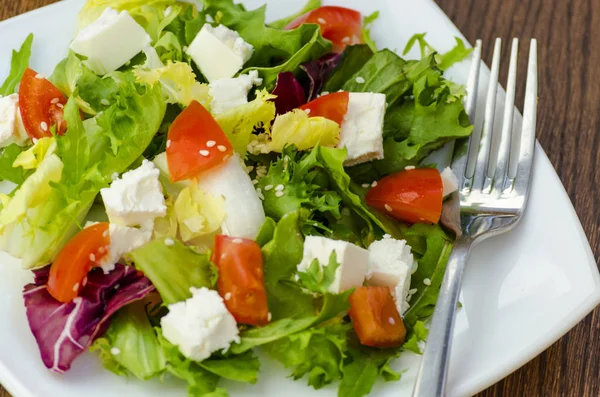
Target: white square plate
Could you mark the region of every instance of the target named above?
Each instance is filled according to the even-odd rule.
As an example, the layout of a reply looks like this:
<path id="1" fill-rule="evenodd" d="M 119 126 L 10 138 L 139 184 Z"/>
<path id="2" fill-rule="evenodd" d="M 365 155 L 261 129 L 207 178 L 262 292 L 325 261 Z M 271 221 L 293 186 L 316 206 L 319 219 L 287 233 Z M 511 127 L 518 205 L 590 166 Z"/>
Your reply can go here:
<path id="1" fill-rule="evenodd" d="M 568 197 L 546 155 L 538 145 L 536 149 L 535 170 L 531 200 L 523 221 L 515 231 L 484 242 L 474 250 L 465 276 L 461 299 L 463 306 L 458 315 L 451 358 L 448 396 L 466 396 L 474 394 L 503 378 L 551 345 L 600 303 L 600 276 L 588 242 Z M 129 397 L 170 396 L 186 396 L 185 385 L 173 379 L 145 382 L 117 377 L 102 368 L 98 359 L 90 353 L 78 359 L 66 375 L 53 374 L 44 367 L 26 321 L 21 292 L 23 285 L 32 278 L 6 255 L 0 255 L 0 382 L 16 397 L 125 396 Z M 31 65 L 37 72 L 49 74 L 67 52 L 68 44 L 75 34 L 76 15 L 84 1 L 68 0 L 0 23 L 0 82 L 8 73 L 11 49 L 18 48 L 29 32 L 35 33 Z M 463 36 L 432 0 L 333 0 L 324 2 L 352 7 L 366 14 L 379 9 L 381 15 L 374 28 L 373 36 L 380 47 L 401 50 L 409 37 L 418 32 L 428 32 L 427 39 L 436 48 L 444 52 L 454 44 L 454 36 Z M 252 386 L 226 384 L 232 396 L 279 396 L 284 389 L 286 396 L 336 396 L 335 386 L 314 392 L 301 381 L 295 382 L 285 376 L 289 373 L 277 364 L 264 359 L 259 383 Z M 395 363 L 397 369 L 409 368 L 400 382 L 375 385 L 373 396 L 410 396 L 420 357 L 407 353 Z M 305 0 L 269 0 L 268 17 L 272 19 L 286 15 L 302 6 Z M 454 81 L 465 83 L 470 62 L 463 62 L 448 73 Z M 263 5 L 263 0 L 251 0 L 243 2 L 251 8 Z M 520 125 L 521 117 L 518 113 L 514 125 Z M 486 81 L 488 73 L 484 69 L 482 78 Z"/>

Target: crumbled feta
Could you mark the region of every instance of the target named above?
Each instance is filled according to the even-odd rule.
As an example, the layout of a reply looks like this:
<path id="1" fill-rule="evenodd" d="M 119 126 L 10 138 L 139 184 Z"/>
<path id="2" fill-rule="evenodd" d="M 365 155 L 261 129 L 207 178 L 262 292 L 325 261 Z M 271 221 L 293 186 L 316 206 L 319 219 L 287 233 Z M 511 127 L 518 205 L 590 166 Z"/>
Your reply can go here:
<path id="1" fill-rule="evenodd" d="M 106 210 L 108 216 L 111 222 L 126 226 L 137 226 L 153 220 L 158 217 L 162 217 L 166 215 L 166 207 L 161 185 L 159 181 L 159 176 L 160 172 L 152 163 L 145 160 L 141 166 L 134 170 L 124 173 L 121 178 L 114 181 L 109 188 L 102 189 L 101 194 Z"/>
<path id="2" fill-rule="evenodd" d="M 202 361 L 209 357 L 214 352 L 229 348 L 232 342 L 240 343 L 239 333 L 235 319 L 228 311 L 223 300 L 216 291 L 205 288 L 196 289 L 191 287 L 192 297 L 183 302 L 168 305 L 169 313 L 161 319 L 162 333 L 167 340 L 178 347 L 181 353 L 186 357 L 195 361 Z"/>
<path id="3" fill-rule="evenodd" d="M 225 217 L 221 227 L 223 233 L 230 236 L 252 239 L 256 237 L 266 218 L 262 203 L 255 189 L 252 181 L 238 155 L 236 153 L 232 158 L 228 159 L 225 163 L 202 174 L 198 181 L 200 188 L 206 193 L 216 197 L 223 197 Z"/>
<path id="4" fill-rule="evenodd" d="M 350 166 L 366 162 L 377 159 L 383 159 L 383 124 L 386 108 L 386 98 L 385 94 L 373 93 L 349 93 L 348 109 L 341 127 L 341 131 L 339 147 L 345 147 L 348 152 L 347 158 L 344 165 Z"/>
<path id="5" fill-rule="evenodd" d="M 20 145 L 24 145 L 28 140 L 29 138 L 22 123 L 20 112 L 18 105 L 19 99 L 17 94 L 12 94 L 5 97 L 0 97 L 0 148 L 8 146 L 13 143 Z"/>
<path id="6" fill-rule="evenodd" d="M 150 241 L 152 236 L 152 227 L 147 226 L 140 229 L 136 228 L 123 226 L 111 223 L 109 227 L 109 235 L 110 243 L 108 247 L 106 247 L 106 255 L 97 263 L 106 274 L 114 270 L 115 266 L 124 255 L 144 245 Z"/>
<path id="7" fill-rule="evenodd" d="M 76 53 L 87 57 L 85 64 L 95 73 L 101 75 L 114 71 L 125 64 L 152 42 L 151 38 L 145 31 L 131 16 L 127 11 L 118 11 L 109 7 L 91 24 L 81 30 L 71 44 L 70 48 Z"/>
<path id="8" fill-rule="evenodd" d="M 335 251 L 337 262 L 341 265 L 337 268 L 335 278 L 329 288 L 329 292 L 337 294 L 354 287 L 362 286 L 366 274 L 369 255 L 368 251 L 351 243 L 318 236 L 307 236 L 304 245 L 303 257 L 301 262 L 297 267 L 298 272 L 305 272 L 316 258 L 321 266 L 328 266 L 331 255 Z"/>
<path id="9" fill-rule="evenodd" d="M 248 103 L 248 94 L 253 85 L 258 86 L 262 84 L 263 80 L 259 78 L 258 71 L 252 70 L 247 74 L 239 76 L 235 78 L 223 78 L 210 83 L 209 88 L 209 92 L 212 98 L 210 106 L 212 114 L 221 114 L 228 110 Z"/>
<path id="10" fill-rule="evenodd" d="M 450 167 L 446 167 L 441 173 L 441 176 L 443 184 L 443 196 L 445 197 L 458 190 L 458 180 L 456 176 Z"/>
<path id="11" fill-rule="evenodd" d="M 230 78 L 234 76 L 252 56 L 254 50 L 253 46 L 243 40 L 238 33 L 222 25 L 213 28 L 210 24 L 206 23 L 202 28 L 198 34 L 191 43 L 186 52 L 196 64 L 204 76 L 211 82 L 224 78 Z"/>
<path id="12" fill-rule="evenodd" d="M 399 312 L 402 314 L 408 309 L 409 305 L 407 301 L 409 295 L 411 279 L 411 273 L 413 268 L 414 260 L 410 247 L 405 240 L 398 240 L 390 238 L 386 238 L 375 242 L 369 246 L 369 252 L 367 278 L 367 284 L 375 286 L 384 286 L 389 287 L 395 300 Z"/>

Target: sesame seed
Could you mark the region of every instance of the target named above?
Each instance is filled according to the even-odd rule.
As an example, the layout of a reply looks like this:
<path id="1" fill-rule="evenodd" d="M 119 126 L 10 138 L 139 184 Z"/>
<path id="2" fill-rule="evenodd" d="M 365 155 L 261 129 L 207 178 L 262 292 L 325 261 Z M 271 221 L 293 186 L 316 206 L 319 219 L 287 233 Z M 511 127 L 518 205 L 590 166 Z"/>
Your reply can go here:
<path id="1" fill-rule="evenodd" d="M 304 109 L 304 110 L 307 115 L 311 113 L 311 109 L 307 108 L 308 109 Z"/>
<path id="2" fill-rule="evenodd" d="M 167 246 L 172 246 L 176 243 L 175 242 L 172 238 L 167 238 L 164 240 L 164 244 Z"/>
<path id="3" fill-rule="evenodd" d="M 276 197 L 282 197 L 286 194 L 282 191 L 278 191 L 275 193 Z"/>
<path id="4" fill-rule="evenodd" d="M 89 256 L 90 261 L 95 262 L 96 259 L 95 254 L 91 253 Z"/>
<path id="5" fill-rule="evenodd" d="M 256 179 L 252 180 L 253 185 L 256 185 L 260 182 Z"/>
<path id="6" fill-rule="evenodd" d="M 110 351 L 112 355 L 119 355 L 121 352 L 119 348 L 113 347 Z"/>
<path id="7" fill-rule="evenodd" d="M 390 324 L 394 325 L 395 323 L 395 321 L 393 317 L 390 317 L 388 320 Z"/>
<path id="8" fill-rule="evenodd" d="M 375 180 L 373 183 L 372 181 L 371 187 L 376 187 L 378 184 L 377 180 L 376 182 Z"/>
<path id="9" fill-rule="evenodd" d="M 431 285 L 431 280 L 429 278 L 425 278 L 423 281 L 424 284 L 428 286 Z"/>
<path id="10" fill-rule="evenodd" d="M 406 301 L 408 304 L 411 300 L 413 295 L 408 295 L 406 299 Z"/>
<path id="11" fill-rule="evenodd" d="M 73 287 L 73 291 L 76 292 L 79 290 L 79 282 L 77 282 Z"/>
<path id="12" fill-rule="evenodd" d="M 270 312 L 268 312 L 268 318 L 267 316 L 269 322 L 270 320 L 271 322 L 272 317 L 272 313 Z"/>
<path id="13" fill-rule="evenodd" d="M 85 287 L 88 281 L 88 277 L 86 276 L 85 276 L 82 282 L 82 286 L 84 286 Z"/>
<path id="14" fill-rule="evenodd" d="M 240 238 L 236 238 L 231 241 L 235 244 L 240 244 L 244 241 Z"/>
<path id="15" fill-rule="evenodd" d="M 355 82 L 359 84 L 363 84 L 365 83 L 365 79 L 362 77 L 358 76 L 359 77 L 356 77 L 355 81 L 357 81 Z"/>
<path id="16" fill-rule="evenodd" d="M 277 191 L 283 191 L 285 187 L 284 186 L 283 184 L 280 184 L 276 186 L 275 189 Z"/>
<path id="17" fill-rule="evenodd" d="M 418 289 L 416 288 L 412 288 L 414 289 L 410 289 L 408 292 L 409 295 L 413 295 L 418 292 Z"/>
<path id="18" fill-rule="evenodd" d="M 100 252 L 101 254 L 106 252 L 106 251 L 105 247 L 100 247 L 98 250 L 99 254 Z"/>
<path id="19" fill-rule="evenodd" d="M 48 124 L 46 122 L 42 121 L 40 124 L 40 128 L 44 131 L 48 131 Z"/>
<path id="20" fill-rule="evenodd" d="M 172 11 L 172 7 L 170 6 L 168 6 L 164 11 L 164 17 L 169 17 L 171 15 Z"/>
<path id="21" fill-rule="evenodd" d="M 104 98 L 100 100 L 100 103 L 105 106 L 109 106 L 110 104 L 110 102 L 106 99 Z"/>
<path id="22" fill-rule="evenodd" d="M 329 92 L 327 91 L 323 91 L 321 94 L 321 96 L 329 95 Z"/>
<path id="23" fill-rule="evenodd" d="M 109 233 L 109 230 L 105 230 L 107 231 L 104 231 L 103 236 L 104 238 L 108 237 Z"/>
<path id="24" fill-rule="evenodd" d="M 230 300 L 232 295 L 231 294 L 230 292 L 227 292 L 224 297 L 225 300 L 228 301 Z"/>
<path id="25" fill-rule="evenodd" d="M 167 140 L 166 144 L 166 148 L 170 148 L 171 144 L 171 140 Z"/>
<path id="26" fill-rule="evenodd" d="M 206 146 L 210 148 L 214 147 L 216 145 L 216 141 L 212 140 L 210 140 L 206 142 Z"/>
<path id="27" fill-rule="evenodd" d="M 384 206 L 387 211 L 390 212 L 393 210 L 391 206 L 387 204 L 384 205 Z"/>
<path id="28" fill-rule="evenodd" d="M 205 157 L 208 157 L 210 154 L 211 153 L 207 150 L 201 150 L 200 149 L 199 154 Z"/>
<path id="29" fill-rule="evenodd" d="M 318 22 L 322 24 L 326 24 L 328 22 L 323 18 L 318 18 Z"/>
<path id="30" fill-rule="evenodd" d="M 361 187 L 365 188 L 369 188 L 370 186 L 370 185 L 366 183 L 361 185 L 363 186 Z"/>
<path id="31" fill-rule="evenodd" d="M 351 38 L 347 36 L 342 39 L 342 43 L 349 43 L 351 40 Z"/>
<path id="32" fill-rule="evenodd" d="M 45 79 L 45 76 L 42 74 L 38 74 L 40 73 L 36 74 L 35 78 L 38 79 Z"/>
<path id="33" fill-rule="evenodd" d="M 60 100 L 57 96 L 55 99 L 54 97 L 51 101 L 52 104 L 57 104 Z"/>
<path id="34" fill-rule="evenodd" d="M 408 165 L 410 166 L 406 166 L 405 169 L 406 170 L 413 170 L 417 168 L 414 166 Z"/>
<path id="35" fill-rule="evenodd" d="M 299 281 L 300 278 L 298 274 L 295 274 L 294 279 L 296 282 Z"/>
<path id="36" fill-rule="evenodd" d="M 265 187 L 265 191 L 269 191 L 269 190 L 273 189 L 273 185 L 268 185 L 266 186 Z"/>
<path id="37" fill-rule="evenodd" d="M 222 152 L 224 152 L 228 149 L 223 145 L 219 145 L 218 147 L 217 145 L 217 149 Z"/>
<path id="38" fill-rule="evenodd" d="M 60 103 L 59 103 L 55 105 L 59 108 L 64 108 L 64 105 Z"/>

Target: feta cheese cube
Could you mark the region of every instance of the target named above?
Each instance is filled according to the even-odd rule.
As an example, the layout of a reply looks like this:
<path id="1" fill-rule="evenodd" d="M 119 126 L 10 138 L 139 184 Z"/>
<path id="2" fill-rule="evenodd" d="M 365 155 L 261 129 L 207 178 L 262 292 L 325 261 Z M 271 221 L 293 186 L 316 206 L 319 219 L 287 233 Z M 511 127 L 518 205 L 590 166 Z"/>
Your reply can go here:
<path id="1" fill-rule="evenodd" d="M 262 85 L 262 79 L 258 77 L 258 71 L 252 70 L 248 74 L 239 76 L 235 78 L 225 78 L 217 80 L 209 84 L 209 92 L 212 98 L 211 105 L 211 113 L 216 115 L 223 113 L 228 110 L 248 103 L 248 94 L 253 85 Z"/>
<path id="2" fill-rule="evenodd" d="M 12 94 L 5 97 L 0 97 L 0 148 L 8 146 L 13 143 L 23 146 L 29 139 L 29 138 L 22 123 L 20 112 L 18 105 L 18 94 Z"/>
<path id="3" fill-rule="evenodd" d="M 262 203 L 239 155 L 235 154 L 232 158 L 228 159 L 225 163 L 202 174 L 198 182 L 201 189 L 208 194 L 217 197 L 223 197 L 225 218 L 221 227 L 223 234 L 236 237 L 255 239 L 266 218 Z"/>
<path id="4" fill-rule="evenodd" d="M 110 245 L 105 248 L 107 253 L 98 264 L 106 274 L 114 270 L 115 266 L 124 255 L 144 245 L 149 242 L 152 236 L 152 228 L 150 223 L 141 229 L 123 226 L 111 223 L 109 227 Z"/>
<path id="5" fill-rule="evenodd" d="M 446 167 L 441 173 L 441 175 L 443 186 L 443 198 L 458 190 L 458 180 L 456 176 L 450 167 Z"/>
<path id="6" fill-rule="evenodd" d="M 110 187 L 101 190 L 101 195 L 104 202 L 107 214 L 111 222 L 125 226 L 133 226 L 142 225 L 147 222 L 152 221 L 156 218 L 165 216 L 167 210 L 159 178 L 160 171 L 150 162 L 145 159 L 143 163 L 139 168 L 125 173 L 122 178 L 114 181 Z"/>
<path id="7" fill-rule="evenodd" d="M 69 47 L 76 53 L 87 57 L 85 64 L 95 73 L 101 75 L 117 70 L 151 43 L 151 38 L 145 31 L 131 16 L 127 11 L 119 11 L 109 7 L 93 23 L 81 30 Z"/>
<path id="8" fill-rule="evenodd" d="M 336 294 L 354 287 L 362 286 L 367 270 L 369 255 L 368 251 L 351 243 L 318 236 L 307 236 L 304 245 L 303 257 L 301 262 L 297 267 L 298 272 L 306 272 L 314 260 L 318 260 L 320 266 L 328 266 L 331 255 L 335 251 L 337 262 L 341 265 L 337 268 L 335 278 L 329 288 L 329 292 Z"/>
<path id="9" fill-rule="evenodd" d="M 254 50 L 253 46 L 244 41 L 237 32 L 233 31 L 222 25 L 213 28 L 210 24 L 205 24 L 189 46 L 186 52 L 193 60 L 209 82 L 213 82 L 219 79 L 233 77 L 251 57 Z"/>
<path id="10" fill-rule="evenodd" d="M 162 333 L 167 340 L 178 347 L 181 353 L 188 358 L 195 361 L 202 361 L 208 358 L 214 352 L 229 348 L 232 342 L 240 343 L 239 333 L 235 319 L 228 311 L 223 300 L 216 291 L 205 288 L 191 288 L 192 297 L 184 301 L 169 305 L 169 313 L 161 319 Z"/>
<path id="11" fill-rule="evenodd" d="M 384 154 L 383 147 L 383 125 L 386 108 L 386 98 L 385 94 L 373 93 L 350 93 L 349 98 L 348 109 L 341 127 L 341 131 L 339 148 L 345 147 L 348 153 L 344 166 L 350 166 L 378 159 L 383 159 Z"/>
<path id="12" fill-rule="evenodd" d="M 390 238 L 383 238 L 385 239 L 372 243 L 369 248 L 367 279 L 367 284 L 374 286 L 384 286 L 389 287 L 395 300 L 399 312 L 403 314 L 409 307 L 407 300 L 410 288 L 412 270 L 414 265 L 414 260 L 410 247 L 405 240 L 398 240 Z"/>

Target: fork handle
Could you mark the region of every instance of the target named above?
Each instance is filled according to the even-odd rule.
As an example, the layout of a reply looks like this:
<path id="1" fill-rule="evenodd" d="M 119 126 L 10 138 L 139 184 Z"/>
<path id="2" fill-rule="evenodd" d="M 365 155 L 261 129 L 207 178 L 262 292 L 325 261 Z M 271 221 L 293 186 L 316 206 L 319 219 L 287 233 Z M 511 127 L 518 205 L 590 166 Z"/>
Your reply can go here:
<path id="1" fill-rule="evenodd" d="M 456 241 L 448 261 L 443 282 L 441 286 L 440 291 L 431 322 L 427 339 L 413 393 L 413 397 L 441 397 L 445 395 L 448 367 L 456 310 L 458 302 L 464 268 L 469 255 L 473 240 L 467 237 L 461 237 Z"/>

